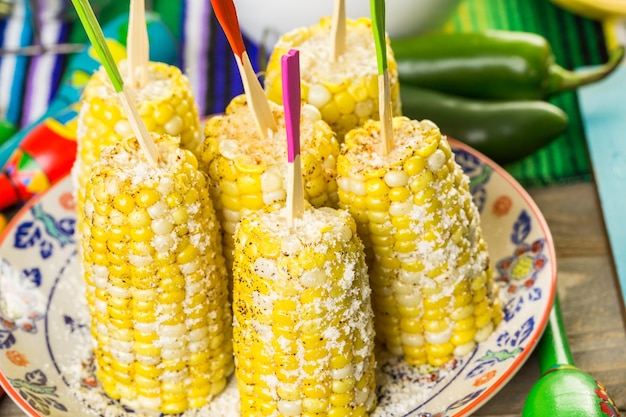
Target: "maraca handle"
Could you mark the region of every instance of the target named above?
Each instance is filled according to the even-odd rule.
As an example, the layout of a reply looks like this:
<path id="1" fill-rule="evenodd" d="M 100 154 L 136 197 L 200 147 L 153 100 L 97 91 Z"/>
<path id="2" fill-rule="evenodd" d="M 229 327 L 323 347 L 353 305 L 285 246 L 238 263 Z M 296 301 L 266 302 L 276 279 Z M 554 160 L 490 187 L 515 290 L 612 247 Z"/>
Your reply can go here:
<path id="1" fill-rule="evenodd" d="M 554 303 L 550 313 L 548 324 L 540 341 L 537 348 L 538 349 L 540 370 L 542 375 L 556 365 L 574 365 L 573 358 L 569 346 L 563 323 L 562 315 L 559 301 L 558 294 L 555 294 Z"/>
<path id="2" fill-rule="evenodd" d="M 571 352 L 566 338 L 558 296 L 555 295 L 554 304 L 551 311 L 547 327 L 537 348 L 539 355 L 539 363 L 542 376 L 532 388 L 525 402 L 522 417 L 620 417 L 614 401 L 610 397 L 601 383 L 588 374 L 574 367 Z"/>

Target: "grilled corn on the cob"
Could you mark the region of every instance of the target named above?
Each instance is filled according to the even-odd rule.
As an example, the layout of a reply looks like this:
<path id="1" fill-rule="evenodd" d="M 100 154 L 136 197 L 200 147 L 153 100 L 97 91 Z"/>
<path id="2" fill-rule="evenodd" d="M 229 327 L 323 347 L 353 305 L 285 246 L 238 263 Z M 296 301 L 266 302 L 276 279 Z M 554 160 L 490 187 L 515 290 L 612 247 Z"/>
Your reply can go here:
<path id="1" fill-rule="evenodd" d="M 190 151 L 179 149 L 178 138 L 155 136 L 162 159 L 154 168 L 141 153 L 135 137 L 126 139 L 103 152 L 102 160 L 94 165 L 85 190 L 85 202 L 78 216 L 82 231 L 80 239 L 80 268 L 87 282 L 87 299 L 92 313 L 91 332 L 94 339 L 97 377 L 107 395 L 136 407 L 173 414 L 204 405 L 225 387 L 226 379 L 233 369 L 231 312 L 228 300 L 226 273 L 221 248 L 219 228 L 208 193 L 205 176 L 197 168 L 197 159 Z"/>
<path id="2" fill-rule="evenodd" d="M 180 137 L 181 146 L 196 153 L 201 142 L 202 135 L 198 112 L 188 79 L 177 67 L 158 62 L 149 62 L 147 74 L 147 82 L 145 86 L 133 90 L 139 114 L 149 130 L 161 134 L 167 134 Z M 103 147 L 111 145 L 123 138 L 132 134 L 132 130 L 119 99 L 104 69 L 100 68 L 89 80 L 82 94 L 81 107 L 78 118 L 77 143 L 78 147 L 77 156 L 73 170 L 74 181 L 79 193 L 83 189 L 91 167 L 99 158 Z M 121 61 L 120 72 L 125 79 L 128 72 L 127 61 Z"/>
<path id="3" fill-rule="evenodd" d="M 236 234 L 233 301 L 234 319 L 233 331 L 237 381 L 241 399 L 241 416 L 365 416 L 375 407 L 374 352 L 374 334 L 366 265 L 362 244 L 356 232 L 355 222 L 347 212 L 329 208 L 315 209 L 309 207 L 301 219 L 295 219 L 293 229 L 287 229 L 286 208 L 271 212 L 257 211 L 242 218 Z"/>
<path id="4" fill-rule="evenodd" d="M 367 251 L 377 336 L 392 353 L 403 355 L 409 364 L 441 366 L 456 356 L 461 356 L 471 351 L 476 343 L 486 339 L 500 320 L 501 312 L 485 242 L 482 236 L 479 215 L 469 191 L 468 180 L 454 158 L 447 140 L 431 121 L 412 121 L 405 117 L 395 117 L 393 121 L 394 149 L 385 157 L 376 152 L 380 142 L 380 122 L 371 121 L 347 134 L 338 162 L 338 179 L 340 206 L 349 210 L 356 220 Z"/>
<path id="5" fill-rule="evenodd" d="M 293 48 L 300 50 L 302 96 L 303 100 L 319 109 L 323 118 L 337 134 L 339 142 L 343 141 L 344 135 L 354 127 L 362 125 L 366 120 L 379 118 L 378 105 L 378 77 L 375 46 L 371 22 L 367 17 L 356 20 L 348 19 L 346 31 L 346 52 L 334 63 L 331 59 L 331 18 L 321 18 L 319 23 L 310 27 L 300 28 L 283 35 L 276 45 L 269 59 L 265 79 L 266 94 L 273 102 L 282 103 L 282 91 L 280 58 L 288 51 Z M 390 78 L 392 112 L 395 116 L 401 114 L 397 65 L 388 41 L 387 48 L 388 69 Z"/>
<path id="6" fill-rule="evenodd" d="M 269 102 L 278 127 L 278 131 L 270 134 L 267 140 L 260 138 L 245 96 L 240 94 L 229 103 L 225 115 L 214 116 L 208 120 L 205 129 L 205 140 L 201 149 L 202 167 L 209 173 L 213 202 L 223 227 L 224 252 L 229 271 L 232 264 L 233 234 L 240 218 L 250 211 L 269 207 L 276 208 L 284 205 L 286 198 L 286 181 L 287 167 L 285 126 L 283 108 L 277 104 Z M 334 134 L 327 124 L 321 120 L 319 112 L 311 106 L 303 105 L 301 120 L 302 167 L 305 198 L 315 207 L 337 206 L 336 161 L 339 151 L 339 146 Z"/>

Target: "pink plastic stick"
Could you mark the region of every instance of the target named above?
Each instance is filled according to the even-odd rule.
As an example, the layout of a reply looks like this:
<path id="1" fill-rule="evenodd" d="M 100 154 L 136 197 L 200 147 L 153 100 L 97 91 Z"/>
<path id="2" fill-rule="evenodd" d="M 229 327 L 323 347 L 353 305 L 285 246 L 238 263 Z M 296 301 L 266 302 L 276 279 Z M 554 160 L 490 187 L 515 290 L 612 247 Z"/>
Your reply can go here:
<path id="1" fill-rule="evenodd" d="M 299 55 L 299 51 L 292 49 L 289 52 L 281 57 L 283 103 L 284 107 L 286 128 L 288 151 L 288 162 L 293 163 L 297 155 L 300 155 L 300 124 L 301 102 L 300 76 Z"/>

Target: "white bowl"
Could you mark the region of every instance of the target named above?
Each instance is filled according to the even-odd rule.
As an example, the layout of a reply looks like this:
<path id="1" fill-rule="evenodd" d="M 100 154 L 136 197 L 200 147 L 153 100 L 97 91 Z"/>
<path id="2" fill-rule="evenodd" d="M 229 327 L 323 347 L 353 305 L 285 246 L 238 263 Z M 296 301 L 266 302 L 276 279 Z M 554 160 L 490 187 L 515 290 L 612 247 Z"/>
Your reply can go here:
<path id="1" fill-rule="evenodd" d="M 268 46 L 272 46 L 279 36 L 292 29 L 317 23 L 321 17 L 333 15 L 334 0 L 234 0 L 242 31 L 254 42 Z M 386 30 L 391 38 L 396 38 L 416 35 L 437 29 L 443 25 L 456 8 L 460 0 L 386 0 Z M 346 13 L 349 18 L 370 17 L 370 0 L 346 0 Z"/>

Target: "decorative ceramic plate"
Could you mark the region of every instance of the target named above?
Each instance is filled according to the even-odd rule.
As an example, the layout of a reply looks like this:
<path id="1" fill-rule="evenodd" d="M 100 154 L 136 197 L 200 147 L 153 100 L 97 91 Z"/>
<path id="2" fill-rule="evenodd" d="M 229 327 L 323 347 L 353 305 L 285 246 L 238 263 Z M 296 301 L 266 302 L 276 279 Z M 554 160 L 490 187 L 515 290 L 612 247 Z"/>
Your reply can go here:
<path id="1" fill-rule="evenodd" d="M 65 178 L 18 213 L 3 234 L 0 245 L 0 385 L 29 416 L 80 416 L 84 415 L 137 416 L 146 414 L 131 410 L 105 397 L 93 375 L 93 362 L 90 356 L 90 335 L 83 285 L 78 273 L 75 232 L 76 224 L 70 178 Z M 453 361 L 443 368 L 426 374 L 418 372 L 393 357 L 378 356 L 378 405 L 373 417 L 444 417 L 469 415 L 482 405 L 504 386 L 519 369 L 533 350 L 545 327 L 555 292 L 556 267 L 554 246 L 546 222 L 530 197 L 505 171 L 470 148 L 453 142 L 457 160 L 471 180 L 471 191 L 482 216 L 483 231 L 488 244 L 504 307 L 504 319 L 488 340 L 464 357 Z M 208 406 L 199 411 L 185 413 L 192 416 L 231 417 L 238 415 L 238 395 L 232 377 L 227 389 Z"/>

